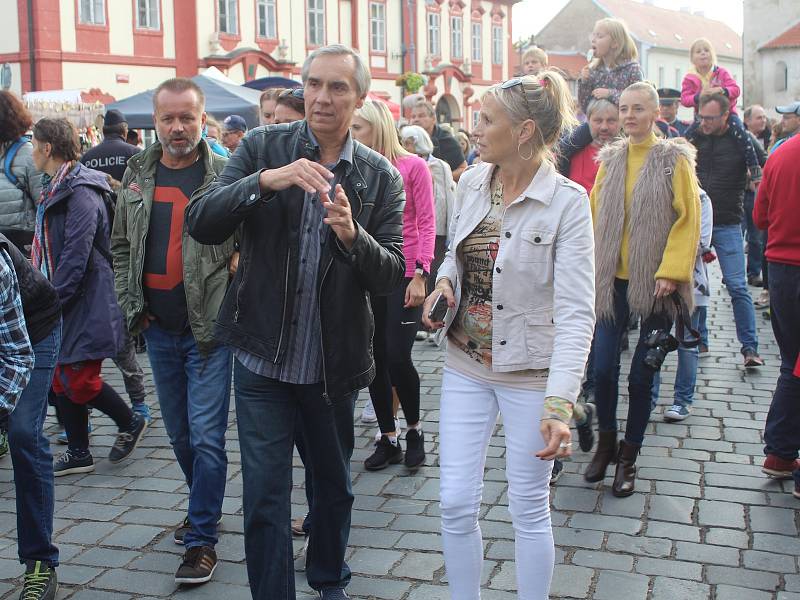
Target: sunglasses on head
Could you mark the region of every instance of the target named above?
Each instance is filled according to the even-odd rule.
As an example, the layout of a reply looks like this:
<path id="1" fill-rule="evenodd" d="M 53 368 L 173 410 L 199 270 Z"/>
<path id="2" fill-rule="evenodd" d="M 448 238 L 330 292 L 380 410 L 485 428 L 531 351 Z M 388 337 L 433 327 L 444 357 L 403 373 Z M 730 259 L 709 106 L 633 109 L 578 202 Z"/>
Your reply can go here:
<path id="1" fill-rule="evenodd" d="M 304 98 L 304 91 L 302 87 L 297 87 L 299 88 L 287 89 L 281 92 L 278 97 L 281 98 L 285 98 L 291 96 L 298 99 L 303 100 Z"/>

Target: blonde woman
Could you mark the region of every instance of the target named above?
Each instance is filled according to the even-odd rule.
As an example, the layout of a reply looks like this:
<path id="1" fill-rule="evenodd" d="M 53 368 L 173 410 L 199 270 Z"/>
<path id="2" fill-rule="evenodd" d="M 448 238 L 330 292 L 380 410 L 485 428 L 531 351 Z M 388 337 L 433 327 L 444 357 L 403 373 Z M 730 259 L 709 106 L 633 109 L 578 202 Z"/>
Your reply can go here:
<path id="1" fill-rule="evenodd" d="M 549 510 L 549 481 L 554 458 L 569 455 L 572 406 L 577 399 L 594 327 L 593 233 L 586 190 L 557 173 L 549 150 L 574 121 L 571 95 L 563 78 L 557 72 L 545 71 L 536 76 L 524 76 L 494 86 L 483 96 L 480 120 L 474 132 L 484 162 L 466 171 L 459 182 L 447 256 L 439 270 L 436 289 L 425 302 L 424 319 L 448 344 L 442 385 L 440 423 L 441 513 L 444 557 L 452 598 L 460 600 L 479 600 L 483 547 L 478 518 L 486 453 L 498 413 L 502 415 L 505 436 L 509 507 L 514 528 L 518 599 L 547 600 L 554 563 L 554 547 Z M 431 322 L 428 315 L 441 292 L 450 307 L 443 322 Z"/>
<path id="2" fill-rule="evenodd" d="M 420 386 L 419 377 L 411 358 L 411 352 L 420 320 L 433 255 L 436 232 L 435 211 L 431 174 L 425 161 L 402 147 L 389 109 L 383 102 L 366 100 L 361 108 L 356 111 L 351 128 L 353 138 L 385 156 L 399 171 L 403 179 L 406 195 L 406 201 L 403 219 L 403 251 L 406 262 L 406 282 L 388 297 L 371 297 L 375 322 L 375 333 L 373 341 L 376 375 L 369 389 L 381 434 L 373 454 L 364 461 L 367 470 L 379 470 L 404 461 L 407 468 L 415 469 L 425 461 L 424 440 L 420 420 Z M 407 424 L 405 459 L 398 437 L 398 433 L 392 411 L 392 386 L 396 389 Z"/>

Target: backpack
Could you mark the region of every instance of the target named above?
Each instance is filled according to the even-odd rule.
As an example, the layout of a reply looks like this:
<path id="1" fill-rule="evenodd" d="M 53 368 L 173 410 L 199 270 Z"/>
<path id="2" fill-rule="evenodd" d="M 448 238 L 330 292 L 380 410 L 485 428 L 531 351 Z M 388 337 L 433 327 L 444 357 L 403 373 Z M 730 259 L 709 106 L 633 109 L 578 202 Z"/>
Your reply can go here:
<path id="1" fill-rule="evenodd" d="M 3 164 L 3 168 L 5 176 L 12 184 L 23 192 L 27 197 L 29 194 L 27 188 L 23 185 L 12 171 L 12 167 L 13 161 L 19 149 L 26 143 L 31 142 L 31 137 L 27 135 L 23 135 L 9 146 L 5 154 Z"/>

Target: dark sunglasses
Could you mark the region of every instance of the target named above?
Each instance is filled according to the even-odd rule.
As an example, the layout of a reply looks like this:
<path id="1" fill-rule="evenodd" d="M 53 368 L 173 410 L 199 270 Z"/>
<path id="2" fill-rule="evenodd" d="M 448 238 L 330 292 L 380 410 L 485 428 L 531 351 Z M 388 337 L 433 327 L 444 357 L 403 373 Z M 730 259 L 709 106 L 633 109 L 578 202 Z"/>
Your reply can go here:
<path id="1" fill-rule="evenodd" d="M 512 88 L 516 86 L 520 86 L 526 106 L 528 110 L 528 115 L 532 114 L 531 108 L 527 98 L 527 94 L 526 90 L 524 86 L 524 79 L 517 77 L 515 77 L 504 82 L 500 84 L 500 88 L 505 90 Z"/>

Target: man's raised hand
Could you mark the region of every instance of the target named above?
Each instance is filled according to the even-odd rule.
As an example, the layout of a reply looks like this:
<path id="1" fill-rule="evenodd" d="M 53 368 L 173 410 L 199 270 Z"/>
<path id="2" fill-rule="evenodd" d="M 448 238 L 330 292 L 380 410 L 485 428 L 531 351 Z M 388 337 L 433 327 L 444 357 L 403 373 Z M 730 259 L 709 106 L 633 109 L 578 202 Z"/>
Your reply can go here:
<path id="1" fill-rule="evenodd" d="M 309 193 L 319 192 L 320 196 L 330 193 L 330 181 L 335 175 L 318 163 L 302 158 L 283 167 L 262 171 L 259 177 L 259 186 L 263 192 L 275 192 L 284 190 L 292 186 L 297 186 Z"/>

